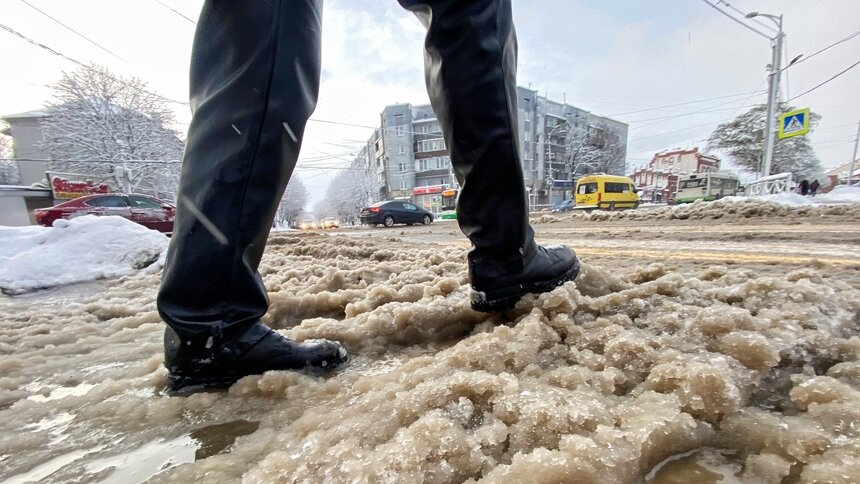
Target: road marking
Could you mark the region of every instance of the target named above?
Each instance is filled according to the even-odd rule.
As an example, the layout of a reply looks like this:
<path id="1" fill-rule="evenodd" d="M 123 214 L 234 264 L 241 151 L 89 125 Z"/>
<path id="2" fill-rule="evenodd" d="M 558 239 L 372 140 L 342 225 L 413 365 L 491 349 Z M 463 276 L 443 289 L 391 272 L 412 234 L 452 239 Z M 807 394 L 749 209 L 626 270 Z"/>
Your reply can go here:
<path id="1" fill-rule="evenodd" d="M 774 263 L 796 264 L 809 265 L 816 261 L 818 262 L 843 265 L 847 264 L 860 265 L 860 258 L 850 258 L 816 257 L 811 254 L 807 256 L 776 255 L 770 254 L 745 254 L 736 252 L 728 253 L 697 251 L 664 251 L 642 250 L 629 250 L 613 248 L 604 249 L 600 248 L 580 248 L 574 248 L 577 254 L 584 255 L 614 257 L 644 257 L 665 260 L 695 260 L 769 264 Z"/>

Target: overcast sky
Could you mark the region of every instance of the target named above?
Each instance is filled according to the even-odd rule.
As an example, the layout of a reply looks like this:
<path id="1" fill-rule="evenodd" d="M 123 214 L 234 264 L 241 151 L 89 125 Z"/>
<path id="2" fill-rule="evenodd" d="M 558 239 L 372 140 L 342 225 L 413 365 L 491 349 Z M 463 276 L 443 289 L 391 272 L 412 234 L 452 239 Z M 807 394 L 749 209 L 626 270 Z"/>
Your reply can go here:
<path id="1" fill-rule="evenodd" d="M 656 151 L 679 146 L 703 145 L 715 126 L 766 98 L 766 66 L 770 61 L 770 42 L 732 21 L 699 0 L 514 0 L 514 15 L 520 46 L 518 83 L 590 111 L 629 123 L 628 166 L 645 164 Z M 345 126 L 329 122 L 375 126 L 383 106 L 399 102 L 427 103 L 422 71 L 423 28 L 411 14 L 401 9 L 395 0 L 327 0 L 324 7 L 323 72 L 320 102 L 308 128 L 298 172 L 313 193 L 312 200 L 319 199 L 336 167 L 343 166 L 371 132 L 369 128 Z M 2 24 L 77 61 L 103 64 L 122 74 L 142 77 L 155 90 L 172 99 L 187 100 L 188 61 L 200 0 L 25 0 L 3 0 Z M 803 53 L 806 57 L 860 30 L 860 9 L 857 0 L 782 1 L 778 0 L 734 0 L 730 6 L 740 11 L 784 14 L 788 59 Z M 52 95 L 48 86 L 76 65 L 0 29 L 0 50 L 3 54 L 3 72 L 0 76 L 0 115 L 41 108 Z M 860 116 L 860 70 L 859 66 L 791 103 L 822 114 L 821 124 L 810 136 L 825 168 L 849 162 Z M 797 96 L 860 61 L 860 35 L 788 69 L 782 83 L 782 98 Z M 28 3 L 66 24 L 101 46 L 90 44 L 34 9 Z M 185 130 L 190 116 L 187 106 L 175 105 L 180 129 Z M 751 26 L 765 32 L 771 24 L 766 18 Z M 723 3 L 723 9 L 738 15 Z"/>

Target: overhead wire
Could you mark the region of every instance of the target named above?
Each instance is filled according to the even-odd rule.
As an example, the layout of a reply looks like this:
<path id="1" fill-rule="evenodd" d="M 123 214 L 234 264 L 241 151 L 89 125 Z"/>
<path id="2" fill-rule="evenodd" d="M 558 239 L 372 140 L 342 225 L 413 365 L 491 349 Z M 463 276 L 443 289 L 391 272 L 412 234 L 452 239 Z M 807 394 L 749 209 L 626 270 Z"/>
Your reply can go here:
<path id="1" fill-rule="evenodd" d="M 710 98 L 661 106 L 642 109 L 606 115 L 609 117 L 620 116 L 637 113 L 665 109 L 693 104 L 697 104 L 717 100 L 732 98 L 749 95 L 750 94 L 757 94 L 762 92 L 755 91 L 751 93 L 747 92 L 724 96 L 721 96 Z"/>
<path id="2" fill-rule="evenodd" d="M 793 100 L 812 92 L 821 87 L 834 80 L 842 75 L 846 73 L 858 65 L 860 65 L 860 59 L 855 63 L 824 81 L 813 87 L 787 100 L 787 102 L 793 101 Z"/>
<path id="3" fill-rule="evenodd" d="M 85 65 L 79 61 L 66 55 L 61 53 L 50 47 L 32 39 L 4 24 L 0 23 L 0 27 L 10 33 L 22 39 L 31 44 L 49 52 L 52 54 L 64 59 L 81 67 L 85 67 Z"/>
<path id="4" fill-rule="evenodd" d="M 770 40 L 774 40 L 772 37 L 754 28 L 740 20 L 729 14 L 707 0 L 700 0 L 703 2 L 725 16 L 747 29 L 757 34 Z"/>
<path id="5" fill-rule="evenodd" d="M 856 37 L 860 36 L 860 30 L 851 34 L 846 37 L 835 42 L 807 56 L 803 57 L 793 64 L 789 66 L 784 67 L 783 70 L 787 69 L 790 67 L 796 66 L 838 45 L 848 41 Z"/>
<path id="6" fill-rule="evenodd" d="M 742 16 L 746 17 L 747 13 L 742 11 L 730 4 L 724 0 L 717 0 L 717 5 L 723 4 L 724 5 Z M 751 20 L 761 26 L 768 29 L 776 31 L 778 30 L 772 25 L 763 22 L 753 17 Z"/>
<path id="7" fill-rule="evenodd" d="M 94 70 L 92 67 L 58 51 L 27 36 L 4 24 L 0 23 L 0 28 L 20 38 L 33 45 L 80 67 L 91 71 Z M 167 102 L 184 105 L 188 105 L 188 102 L 179 101 L 168 98 L 161 94 L 151 91 L 144 91 L 149 94 L 153 95 Z"/>
<path id="8" fill-rule="evenodd" d="M 159 0 L 154 0 L 158 3 L 171 11 L 189 22 L 196 26 L 197 23 L 192 19 L 188 17 Z"/>
<path id="9" fill-rule="evenodd" d="M 82 38 L 91 44 L 114 57 L 124 62 L 128 63 L 128 61 L 108 49 L 97 42 L 84 35 L 61 21 L 35 6 L 26 0 L 19 0 L 23 3 L 58 24 L 77 35 L 78 37 Z"/>

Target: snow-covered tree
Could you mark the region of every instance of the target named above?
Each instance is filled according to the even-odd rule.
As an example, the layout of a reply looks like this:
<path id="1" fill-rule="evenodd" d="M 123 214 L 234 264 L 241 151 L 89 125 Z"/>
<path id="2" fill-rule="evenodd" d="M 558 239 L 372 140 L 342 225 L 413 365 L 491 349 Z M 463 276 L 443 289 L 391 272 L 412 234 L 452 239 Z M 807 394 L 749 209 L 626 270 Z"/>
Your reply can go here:
<path id="1" fill-rule="evenodd" d="M 707 150 L 718 150 L 728 155 L 736 165 L 748 172 L 760 172 L 763 151 L 767 106 L 763 104 L 754 107 L 731 121 L 719 125 L 709 138 Z M 771 169 L 773 174 L 791 172 L 797 179 L 818 177 L 823 171 L 819 160 L 815 153 L 808 136 L 797 136 L 775 141 Z M 815 126 L 820 119 L 820 114 L 810 113 L 811 126 Z M 781 103 L 780 108 L 781 112 L 792 111 L 793 107 Z"/>
<path id="2" fill-rule="evenodd" d="M 360 162 L 356 161 L 349 167 L 338 172 L 332 180 L 326 191 L 324 199 L 329 210 L 344 223 L 355 223 L 362 208 L 366 207 L 374 201 L 376 190 L 372 174 L 369 170 L 362 166 Z"/>
<path id="3" fill-rule="evenodd" d="M 556 162 L 561 161 L 565 166 L 565 176 L 577 177 L 591 173 L 602 172 L 613 174 L 622 174 L 624 170 L 624 148 L 621 144 L 618 136 L 605 126 L 574 126 L 566 124 L 558 128 L 550 139 L 551 152 Z M 559 178 L 560 173 L 556 173 L 554 177 Z"/>
<path id="4" fill-rule="evenodd" d="M 586 128 L 580 126 L 574 127 L 572 126 L 565 131 L 562 146 L 563 150 L 560 154 L 563 158 L 566 168 L 568 174 L 574 176 L 599 171 L 599 166 L 602 159 L 600 151 L 593 146 L 589 138 L 589 134 Z"/>
<path id="5" fill-rule="evenodd" d="M 591 127 L 589 134 L 589 139 L 592 146 L 598 151 L 598 161 L 596 171 L 612 174 L 623 175 L 625 171 L 626 146 L 622 143 L 618 134 L 603 123 Z"/>
<path id="6" fill-rule="evenodd" d="M 13 159 L 13 142 L 11 137 L 0 134 L 0 185 L 15 185 L 21 182 L 17 166 Z"/>
<path id="7" fill-rule="evenodd" d="M 118 76 L 102 66 L 91 65 L 66 74 L 53 86 L 54 98 L 47 108 L 48 113 L 42 123 L 43 145 L 55 161 L 51 163 L 51 169 L 112 178 L 116 166 L 123 166 L 128 172 L 132 190 L 156 193 L 163 197 L 174 198 L 177 187 L 183 144 L 176 131 L 171 128 L 176 120 L 165 98 L 149 90 L 145 82 L 137 78 Z M 121 180 L 116 180 L 121 190 L 124 184 Z"/>
<path id="8" fill-rule="evenodd" d="M 292 226 L 303 212 L 309 197 L 309 192 L 308 190 L 298 175 L 294 174 L 290 180 L 279 205 L 276 217 L 276 224 L 280 226 Z"/>

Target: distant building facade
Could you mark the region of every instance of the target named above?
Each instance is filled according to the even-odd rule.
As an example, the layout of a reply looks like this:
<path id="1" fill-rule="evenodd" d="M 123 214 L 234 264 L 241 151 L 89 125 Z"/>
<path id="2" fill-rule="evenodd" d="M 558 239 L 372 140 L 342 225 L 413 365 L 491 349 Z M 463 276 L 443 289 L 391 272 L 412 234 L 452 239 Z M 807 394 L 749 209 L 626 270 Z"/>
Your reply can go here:
<path id="1" fill-rule="evenodd" d="M 43 110 L 33 111 L 3 116 L 1 119 L 10 126 L 1 133 L 12 137 L 15 163 L 19 177 L 19 185 L 11 186 L 0 186 L 0 225 L 9 226 L 35 225 L 34 210 L 51 206 L 54 202 L 51 190 L 42 185 L 48 170 L 48 161 L 51 156 L 40 147 L 42 141 L 41 122 L 48 114 Z"/>
<path id="2" fill-rule="evenodd" d="M 536 208 L 560 201 L 571 196 L 575 178 L 593 171 L 602 171 L 612 174 L 624 174 L 627 142 L 627 125 L 609 118 L 597 116 L 579 108 L 539 96 L 537 91 L 518 87 L 518 137 L 524 181 L 528 193 L 530 206 Z M 395 104 L 385 107 L 380 116 L 380 125 L 359 152 L 356 162 L 373 174 L 378 199 L 408 199 L 420 206 L 435 212 L 441 207 L 441 192 L 451 188 L 459 188 L 453 172 L 448 151 L 435 115 L 430 105 Z M 574 130 L 585 134 L 590 144 L 612 146 L 612 152 L 607 154 L 604 169 L 587 171 L 595 165 L 573 165 L 565 142 Z"/>
<path id="3" fill-rule="evenodd" d="M 640 192 L 640 199 L 646 203 L 672 203 L 676 192 L 679 175 L 698 173 L 716 172 L 720 170 L 720 159 L 714 156 L 702 154 L 697 147 L 689 149 L 675 149 L 656 153 L 647 166 L 634 171 L 630 177 Z"/>
<path id="4" fill-rule="evenodd" d="M 852 182 L 855 186 L 860 180 L 860 159 L 856 159 L 853 163 L 850 162 L 829 170 L 825 172 L 824 179 L 821 183 L 827 186 L 834 186 L 848 183 L 848 175 L 853 165 L 854 170 L 851 179 Z"/>
<path id="5" fill-rule="evenodd" d="M 49 162 L 39 160 L 51 160 L 51 155 L 40 147 L 43 140 L 41 128 L 41 123 L 47 116 L 47 110 L 36 110 L 27 112 L 3 116 L 1 119 L 10 126 L 2 133 L 13 137 L 14 156 L 17 166 L 21 185 L 29 186 L 35 183 L 39 183 L 46 179 Z"/>

